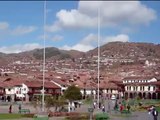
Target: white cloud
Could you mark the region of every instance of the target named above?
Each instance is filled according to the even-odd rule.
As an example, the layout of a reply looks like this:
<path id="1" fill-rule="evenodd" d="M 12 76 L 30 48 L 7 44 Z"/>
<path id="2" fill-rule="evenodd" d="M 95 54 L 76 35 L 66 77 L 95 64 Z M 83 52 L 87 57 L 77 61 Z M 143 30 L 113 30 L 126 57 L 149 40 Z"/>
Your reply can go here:
<path id="1" fill-rule="evenodd" d="M 97 22 L 98 8 L 100 8 L 101 18 L 101 23 L 103 27 L 110 26 L 116 26 L 121 24 L 124 25 L 146 25 L 150 23 L 151 21 L 156 19 L 157 18 L 156 13 L 154 10 L 146 6 L 139 1 L 80 1 L 77 9 L 67 10 L 65 10 L 63 9 L 58 12 L 57 12 L 56 16 L 58 20 L 54 22 L 54 24 L 49 26 L 48 29 L 51 32 L 55 32 L 63 28 L 86 28 L 86 27 L 90 28 L 97 27 Z"/>
<path id="2" fill-rule="evenodd" d="M 90 27 L 92 27 L 97 25 L 97 18 L 95 17 L 91 17 L 85 14 L 82 14 L 80 11 L 73 9 L 71 11 L 63 10 L 59 11 L 56 16 L 57 16 L 57 17 L 59 20 L 60 25 L 68 28 L 70 27 L 73 28 Z"/>
<path id="3" fill-rule="evenodd" d="M 61 30 L 61 28 L 58 22 L 56 22 L 52 25 L 47 25 L 45 26 L 45 30 L 48 32 L 56 32 Z"/>
<path id="4" fill-rule="evenodd" d="M 0 22 L 0 30 L 7 30 L 9 28 L 9 24 L 6 22 Z"/>
<path id="5" fill-rule="evenodd" d="M 97 35 L 93 34 L 90 34 L 88 35 L 84 38 L 78 43 L 72 46 L 65 45 L 59 49 L 70 50 L 76 50 L 86 52 L 95 48 L 96 46 L 97 48 L 97 37 L 98 39 Z M 117 42 L 115 41 L 124 42 L 128 42 L 129 40 L 129 36 L 125 34 L 118 34 L 120 35 L 112 36 L 106 36 L 104 37 L 100 36 L 100 41 L 102 46 L 103 45 L 109 42 Z"/>
<path id="6" fill-rule="evenodd" d="M 6 36 L 13 35 L 22 35 L 27 34 L 33 32 L 38 28 L 34 26 L 26 26 L 20 25 L 12 29 L 11 28 L 9 23 L 7 22 L 0 22 L 0 32 L 2 35 L 0 36 L 4 36 L 8 35 Z"/>
<path id="7" fill-rule="evenodd" d="M 64 45 L 64 46 L 59 49 L 68 50 L 76 50 L 84 52 L 86 52 L 92 49 L 94 49 L 94 47 L 90 45 L 88 45 L 77 43 L 79 44 L 77 44 L 73 46 Z"/>
<path id="8" fill-rule="evenodd" d="M 87 35 L 86 37 L 82 39 L 80 43 L 82 44 L 89 45 L 92 43 L 96 42 L 98 37 L 97 35 L 90 33 L 92 34 Z"/>
<path id="9" fill-rule="evenodd" d="M 115 41 L 124 42 L 129 42 L 129 36 L 124 34 L 120 34 L 115 36 L 111 36 L 103 37 L 102 40 L 102 44 L 103 44 L 110 42 L 117 42 Z"/>
<path id="10" fill-rule="evenodd" d="M 22 35 L 30 33 L 36 30 L 37 28 L 34 26 L 19 26 L 13 30 L 12 33 L 14 35 Z"/>
<path id="11" fill-rule="evenodd" d="M 35 43 L 30 43 L 32 44 L 27 44 L 21 45 L 23 44 L 18 44 L 11 46 L 6 46 L 0 47 L 0 52 L 7 53 L 19 53 L 20 52 L 32 50 L 37 48 L 41 48 L 43 47 L 39 44 Z"/>
<path id="12" fill-rule="evenodd" d="M 97 35 L 91 33 L 91 34 L 88 35 L 81 40 L 80 41 L 80 42 L 72 46 L 65 45 L 59 49 L 70 50 L 76 50 L 86 52 L 94 48 L 93 43 L 95 43 L 97 40 Z"/>
<path id="13" fill-rule="evenodd" d="M 156 19 L 156 14 L 154 10 L 150 8 L 149 8 L 143 4 L 139 1 L 93 1 L 95 2 L 87 1 L 80 1 L 79 3 L 79 7 L 78 9 L 81 13 L 86 14 L 89 16 L 97 16 L 97 9 L 100 8 L 102 23 L 104 25 L 111 24 L 115 25 L 123 23 L 136 24 L 147 24 L 151 22 L 152 20 Z"/>

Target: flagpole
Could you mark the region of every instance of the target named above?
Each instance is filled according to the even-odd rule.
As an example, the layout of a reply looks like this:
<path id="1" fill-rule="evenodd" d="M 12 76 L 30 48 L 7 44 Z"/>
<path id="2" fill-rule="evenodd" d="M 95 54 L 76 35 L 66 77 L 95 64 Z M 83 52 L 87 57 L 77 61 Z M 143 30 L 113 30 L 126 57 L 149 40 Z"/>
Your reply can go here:
<path id="1" fill-rule="evenodd" d="M 44 112 L 44 98 L 45 94 L 44 96 L 45 91 L 44 91 L 45 77 L 45 48 L 46 34 L 45 30 L 46 20 L 46 0 L 44 2 L 44 18 L 43 23 L 44 21 L 43 26 L 43 83 L 42 87 L 43 85 L 42 90 L 42 112 Z"/>
<path id="2" fill-rule="evenodd" d="M 100 61 L 100 42 L 99 44 L 100 40 L 100 10 L 98 7 L 98 89 L 97 93 L 98 91 L 97 95 L 98 93 L 97 100 L 98 104 L 98 108 L 100 108 L 99 104 L 100 100 L 99 96 L 100 98 L 99 93 L 100 89 L 99 88 L 100 80 L 99 75 L 100 77 L 100 70 L 99 72 L 100 63 L 99 65 Z"/>

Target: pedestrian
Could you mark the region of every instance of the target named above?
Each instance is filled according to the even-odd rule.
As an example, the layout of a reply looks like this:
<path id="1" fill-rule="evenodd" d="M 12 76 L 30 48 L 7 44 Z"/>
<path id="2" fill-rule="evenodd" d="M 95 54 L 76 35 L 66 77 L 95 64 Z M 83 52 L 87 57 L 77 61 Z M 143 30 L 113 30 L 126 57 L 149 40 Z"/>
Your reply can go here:
<path id="1" fill-rule="evenodd" d="M 72 107 L 72 111 L 76 110 L 75 109 L 75 105 L 73 101 L 71 105 Z"/>
<path id="2" fill-rule="evenodd" d="M 105 106 L 103 104 L 102 109 L 103 114 L 105 111 Z"/>
<path id="3" fill-rule="evenodd" d="M 128 103 L 127 108 L 129 114 L 130 111 L 130 105 Z"/>
<path id="4" fill-rule="evenodd" d="M 154 120 L 157 120 L 158 115 L 158 111 L 154 108 L 153 107 L 152 113 Z"/>
<path id="5" fill-rule="evenodd" d="M 96 102 L 94 100 L 93 106 L 95 110 L 96 107 Z"/>
<path id="6" fill-rule="evenodd" d="M 114 108 L 115 111 L 118 111 L 118 103 L 116 101 Z"/>
<path id="7" fill-rule="evenodd" d="M 99 106 L 97 107 L 101 108 L 101 102 L 99 102 Z"/>
<path id="8" fill-rule="evenodd" d="M 9 113 L 12 113 L 12 105 L 10 105 L 9 108 Z"/>
<path id="9" fill-rule="evenodd" d="M 120 107 L 120 111 L 122 114 L 123 109 L 123 105 L 121 103 Z"/>
<path id="10" fill-rule="evenodd" d="M 21 104 L 19 104 L 19 112 L 21 109 Z"/>

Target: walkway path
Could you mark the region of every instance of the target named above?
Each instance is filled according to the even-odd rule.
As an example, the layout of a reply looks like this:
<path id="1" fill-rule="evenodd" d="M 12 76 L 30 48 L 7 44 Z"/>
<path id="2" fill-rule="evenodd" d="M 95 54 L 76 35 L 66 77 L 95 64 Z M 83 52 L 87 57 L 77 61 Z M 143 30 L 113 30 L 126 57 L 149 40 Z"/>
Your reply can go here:
<path id="1" fill-rule="evenodd" d="M 111 120 L 154 120 L 151 118 L 153 118 L 151 114 L 150 116 L 147 112 L 147 111 L 145 112 L 139 112 L 131 113 L 133 114 L 129 117 L 121 117 L 120 114 L 115 114 L 117 115 L 110 114 L 110 116 Z M 90 105 L 82 105 L 81 107 L 76 109 L 75 111 L 78 112 L 88 112 L 88 107 L 90 107 Z M 8 111 L 9 105 L 0 105 L 0 113 L 8 113 Z M 36 112 L 36 109 L 31 105 L 25 104 L 24 105 L 23 103 L 22 108 L 26 108 L 31 109 L 29 110 L 33 113 L 37 113 Z M 51 117 L 53 118 L 49 118 L 49 120 L 64 120 L 64 117 Z M 13 113 L 18 113 L 18 105 L 13 105 Z M 103 112 L 100 109 L 95 109 L 94 114 L 96 113 Z M 31 120 L 33 119 L 25 118 L 23 119 L 20 120 Z M 158 119 L 159 120 L 160 120 L 160 113 Z M 40 109 L 37 110 L 38 111 L 40 111 Z M 111 109 L 113 109 L 112 106 Z M 53 108 L 52 109 L 53 111 Z"/>

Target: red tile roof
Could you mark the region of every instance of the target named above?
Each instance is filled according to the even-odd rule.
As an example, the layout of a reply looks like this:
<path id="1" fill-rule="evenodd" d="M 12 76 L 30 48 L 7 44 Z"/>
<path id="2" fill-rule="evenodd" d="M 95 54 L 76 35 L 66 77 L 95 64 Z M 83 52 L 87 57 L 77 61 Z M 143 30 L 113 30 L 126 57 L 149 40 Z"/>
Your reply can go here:
<path id="1" fill-rule="evenodd" d="M 25 84 L 29 87 L 36 88 L 41 88 L 43 84 L 43 82 L 41 81 L 27 81 L 23 84 Z M 58 89 L 59 88 L 60 90 L 60 87 L 49 81 L 45 81 L 44 86 L 46 88 Z"/>

